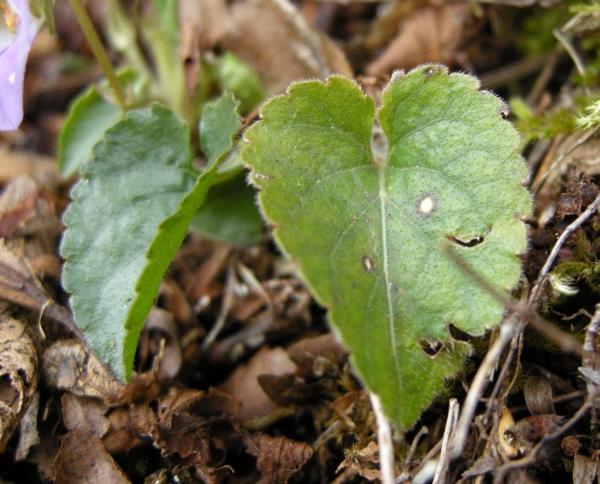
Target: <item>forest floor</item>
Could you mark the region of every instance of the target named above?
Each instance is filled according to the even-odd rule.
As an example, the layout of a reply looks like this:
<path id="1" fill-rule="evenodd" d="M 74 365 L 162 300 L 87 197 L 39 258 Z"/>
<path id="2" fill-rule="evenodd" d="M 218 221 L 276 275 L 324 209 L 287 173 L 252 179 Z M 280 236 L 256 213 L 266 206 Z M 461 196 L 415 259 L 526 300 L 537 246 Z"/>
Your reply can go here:
<path id="1" fill-rule="evenodd" d="M 25 83 L 25 120 L 19 130 L 0 134 L 0 411 L 0 483 L 56 482 L 149 483 L 353 483 L 381 481 L 377 429 L 370 401 L 348 364 L 348 354 L 329 330 L 325 314 L 298 276 L 298 268 L 276 250 L 269 227 L 261 226 L 257 242 L 245 248 L 191 232 L 172 262 L 140 338 L 133 380 L 126 386 L 115 379 L 61 321 L 68 320 L 68 298 L 60 284 L 62 262 L 58 250 L 70 189 L 78 177 L 63 178 L 56 163 L 58 140 L 71 101 L 101 75 L 67 0 L 55 1 L 56 34 L 41 31 L 30 54 Z M 523 279 L 505 313 L 517 336 L 504 342 L 498 329 L 470 341 L 475 350 L 463 369 L 407 433 L 393 435 L 397 482 L 430 482 L 447 449 L 441 447 L 451 404 L 464 408 L 477 375 L 482 397 L 467 425 L 468 437 L 458 458 L 444 464 L 441 482 L 592 483 L 598 470 L 598 423 L 593 398 L 600 384 L 594 355 L 600 351 L 600 264 L 600 214 L 589 208 L 599 195 L 600 147 L 598 124 L 580 127 L 576 121 L 598 98 L 600 83 L 600 5 L 544 0 L 338 2 L 301 0 L 292 8 L 282 0 L 180 0 L 181 57 L 188 82 L 229 51 L 255 70 L 267 95 L 282 93 L 291 82 L 338 73 L 353 79 L 377 99 L 395 69 L 408 70 L 424 63 L 439 63 L 480 77 L 482 88 L 492 90 L 511 105 L 510 119 L 521 133 L 535 210 L 528 222 L 530 243 L 523 258 Z M 99 31 L 105 26 L 112 2 L 90 0 L 86 5 Z M 127 10 L 138 13 L 150 7 L 144 1 L 126 3 Z M 216 98 L 220 88 L 207 80 L 203 96 Z M 257 118 L 257 105 L 243 116 L 247 126 Z M 48 297 L 64 309 L 45 312 Z M 118 66 L 124 58 L 112 48 L 111 61 Z M 484 360 L 489 351 L 497 351 L 494 361 Z M 104 33 L 107 46 L 115 32 Z"/>

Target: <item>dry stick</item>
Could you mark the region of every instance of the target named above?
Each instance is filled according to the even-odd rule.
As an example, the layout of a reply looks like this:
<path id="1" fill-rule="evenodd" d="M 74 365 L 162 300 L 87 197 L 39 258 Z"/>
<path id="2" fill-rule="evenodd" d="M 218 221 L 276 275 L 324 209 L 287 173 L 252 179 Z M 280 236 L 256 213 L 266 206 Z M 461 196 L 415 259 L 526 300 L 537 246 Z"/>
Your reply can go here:
<path id="1" fill-rule="evenodd" d="M 515 79 L 530 75 L 543 68 L 551 59 L 555 52 L 550 52 L 537 55 L 518 61 L 485 74 L 480 77 L 481 86 L 485 89 L 493 89 L 501 86 Z"/>
<path id="2" fill-rule="evenodd" d="M 585 76 L 585 66 L 579 55 L 568 37 L 564 35 L 562 31 L 558 29 L 554 29 L 553 34 L 562 45 L 570 56 L 578 71 L 581 76 Z"/>
<path id="3" fill-rule="evenodd" d="M 583 367 L 592 371 L 596 371 L 597 367 L 595 359 L 595 340 L 600 328 L 600 303 L 595 306 L 596 310 L 589 324 L 586 328 L 584 343 L 583 347 L 584 351 L 584 356 L 582 359 L 582 365 Z M 594 403 L 592 410 L 592 420 L 591 424 L 592 430 L 592 444 L 594 444 L 596 433 L 597 422 L 596 406 L 598 394 L 598 386 L 588 378 L 586 378 L 586 388 L 588 392 L 588 397 L 591 398 Z"/>
<path id="4" fill-rule="evenodd" d="M 395 484 L 403 484 L 406 482 L 412 482 L 412 479 L 416 478 L 421 472 L 433 457 L 437 455 L 440 451 L 442 443 L 441 440 L 436 443 L 423 459 L 419 465 L 411 472 L 411 476 L 407 478 L 404 474 L 397 478 Z"/>
<path id="5" fill-rule="evenodd" d="M 380 468 L 382 479 L 382 484 L 394 484 L 395 480 L 394 457 L 394 451 L 390 425 L 388 420 L 384 413 L 379 396 L 369 391 L 372 407 L 376 418 L 377 426 Z"/>
<path id="6" fill-rule="evenodd" d="M 546 88 L 556 69 L 558 63 L 562 56 L 562 52 L 555 51 L 541 71 L 535 81 L 526 99 L 526 103 L 529 107 L 535 105 Z"/>
<path id="7" fill-rule="evenodd" d="M 404 462 L 404 467 L 409 468 L 412 460 L 416 452 L 417 448 L 419 442 L 422 437 L 428 434 L 428 428 L 424 425 L 419 431 L 414 438 L 408 453 Z"/>
<path id="8" fill-rule="evenodd" d="M 600 204 L 600 194 L 579 217 L 566 228 L 555 244 L 552 250 L 540 272 L 529 299 L 529 305 L 531 308 L 535 307 L 538 295 L 546 280 L 550 268 L 554 262 L 560 249 L 568 237 L 588 219 L 597 209 Z"/>
<path id="9" fill-rule="evenodd" d="M 496 384 L 489 398 L 485 413 L 482 420 L 483 424 L 486 425 L 493 410 L 494 404 L 496 398 L 500 392 L 500 388 L 502 384 L 508 373 L 511 364 L 515 354 L 519 346 L 518 343 L 519 338 L 513 338 L 510 346 L 510 350 L 502 367 L 500 374 L 498 375 Z M 515 372 L 516 377 L 517 372 Z"/>
<path id="10" fill-rule="evenodd" d="M 434 476 L 433 483 L 431 484 L 442 484 L 446 482 L 446 478 L 448 467 L 450 461 L 448 453 L 448 446 L 451 438 L 452 438 L 458 417 L 460 407 L 456 399 L 452 398 L 449 403 L 449 411 L 442 441 L 442 446 L 438 463 Z"/>
<path id="11" fill-rule="evenodd" d="M 233 263 L 228 268 L 225 288 L 223 296 L 223 300 L 218 318 L 214 325 L 203 341 L 201 347 L 205 351 L 211 346 L 225 326 L 225 322 L 233 304 L 235 277 Z"/>
<path id="12" fill-rule="evenodd" d="M 583 405 L 567 423 L 553 432 L 545 435 L 542 439 L 531 451 L 527 456 L 521 459 L 513 461 L 510 461 L 497 468 L 493 483 L 496 484 L 502 484 L 507 473 L 515 469 L 525 467 L 534 464 L 537 460 L 537 456 L 540 452 L 546 443 L 556 439 L 573 426 L 586 414 L 589 409 L 593 407 L 592 401 L 589 397 Z"/>
<path id="13" fill-rule="evenodd" d="M 531 187 L 531 191 L 536 195 L 538 194 L 550 175 L 562 162 L 569 155 L 577 148 L 589 140 L 593 136 L 597 133 L 599 128 L 595 128 L 585 133 L 574 143 L 570 146 L 555 160 L 542 177 L 536 187 L 535 185 Z"/>
<path id="14" fill-rule="evenodd" d="M 448 455 L 449 460 L 453 460 L 461 456 L 465 445 L 473 417 L 480 399 L 489 382 L 488 376 L 496 364 L 506 347 L 515 336 L 519 334 L 523 326 L 523 322 L 515 315 L 511 315 L 501 326 L 499 336 L 487 353 L 480 366 L 471 385 L 464 403 L 462 412 L 457 424 L 455 434 Z"/>

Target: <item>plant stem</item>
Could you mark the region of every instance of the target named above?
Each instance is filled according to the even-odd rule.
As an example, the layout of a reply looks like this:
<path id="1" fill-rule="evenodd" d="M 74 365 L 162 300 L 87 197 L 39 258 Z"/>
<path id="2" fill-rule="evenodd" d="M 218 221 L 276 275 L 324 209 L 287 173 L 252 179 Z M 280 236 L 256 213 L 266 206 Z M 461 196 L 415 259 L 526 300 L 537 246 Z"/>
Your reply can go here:
<path id="1" fill-rule="evenodd" d="M 80 0 L 69 0 L 79 23 L 90 46 L 106 78 L 114 90 L 115 96 L 118 103 L 122 108 L 127 109 L 125 92 L 119 80 L 107 55 L 103 45 L 90 19 L 88 14 Z"/>

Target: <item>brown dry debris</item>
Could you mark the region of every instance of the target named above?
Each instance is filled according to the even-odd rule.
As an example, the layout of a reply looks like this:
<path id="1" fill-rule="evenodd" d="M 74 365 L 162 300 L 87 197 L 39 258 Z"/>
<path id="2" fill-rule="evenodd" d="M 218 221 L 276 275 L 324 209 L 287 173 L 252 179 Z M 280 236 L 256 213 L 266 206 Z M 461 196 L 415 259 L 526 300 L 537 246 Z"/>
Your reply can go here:
<path id="1" fill-rule="evenodd" d="M 24 315 L 15 315 L 9 304 L 2 302 L 0 306 L 0 445 L 0 453 L 4 452 L 9 441 L 28 409 L 36 393 L 39 378 L 38 365 L 40 357 L 40 338 L 35 329 L 35 322 Z"/>
<path id="2" fill-rule="evenodd" d="M 273 437 L 261 433 L 257 433 L 252 435 L 250 443 L 248 447 L 248 452 L 257 457 L 257 468 L 261 473 L 261 477 L 260 484 L 272 484 L 287 483 L 290 477 L 302 467 L 313 455 L 313 449 L 308 445 L 304 443 L 291 440 L 284 437 Z"/>

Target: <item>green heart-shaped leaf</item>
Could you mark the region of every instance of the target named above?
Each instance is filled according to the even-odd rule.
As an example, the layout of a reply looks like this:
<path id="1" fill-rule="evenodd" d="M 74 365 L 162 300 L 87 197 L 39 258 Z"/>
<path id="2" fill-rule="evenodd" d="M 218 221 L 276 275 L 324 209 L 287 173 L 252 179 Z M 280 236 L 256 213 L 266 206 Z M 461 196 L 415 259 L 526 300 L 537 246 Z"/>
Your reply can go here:
<path id="1" fill-rule="evenodd" d="M 449 324 L 475 335 L 499 323 L 505 307 L 468 273 L 475 272 L 497 291 L 511 290 L 518 282 L 522 270 L 517 255 L 526 249 L 526 229 L 521 219 L 531 212 L 531 198 L 522 184 L 528 172 L 518 152 L 519 135 L 501 115 L 505 105 L 491 93 L 478 91 L 479 83 L 473 76 L 449 73 L 440 66 L 422 66 L 405 75 L 395 75 L 383 95 L 376 125 L 374 101 L 349 80 L 333 76 L 326 83 L 311 81 L 293 84 L 285 95 L 275 97 L 262 108 L 262 119 L 247 131 L 243 161 L 252 169 L 251 180 L 260 190 L 259 201 L 265 216 L 275 227 L 275 238 L 284 251 L 300 262 L 301 271 L 317 300 L 329 310 L 329 320 L 351 351 L 354 367 L 370 391 L 380 395 L 386 413 L 403 429 L 409 428 L 442 388 L 445 378 L 457 373 L 470 351 L 469 344 L 451 339 Z M 460 268 L 457 258 L 471 269 Z"/>

